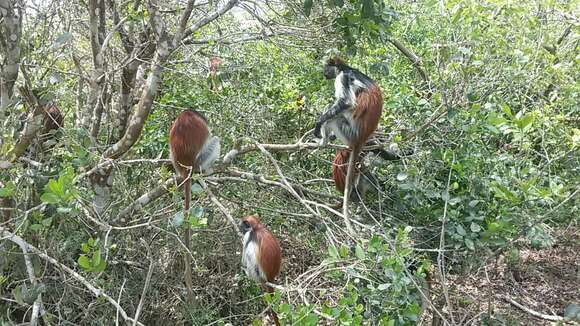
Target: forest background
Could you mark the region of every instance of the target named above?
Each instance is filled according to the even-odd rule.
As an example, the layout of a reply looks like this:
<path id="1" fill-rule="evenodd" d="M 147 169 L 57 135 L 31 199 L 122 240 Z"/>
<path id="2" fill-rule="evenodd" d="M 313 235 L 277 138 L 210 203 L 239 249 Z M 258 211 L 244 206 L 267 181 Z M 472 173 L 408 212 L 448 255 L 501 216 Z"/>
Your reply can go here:
<path id="1" fill-rule="evenodd" d="M 0 0 L 0 323 L 5 324 L 121 324 L 266 324 L 265 310 L 270 304 L 286 325 L 531 324 L 571 321 L 580 315 L 580 294 L 578 214 L 580 122 L 579 9 L 578 1 L 428 0 L 424 1 L 342 0 L 318 1 L 53 0 L 49 1 Z M 309 133 L 317 116 L 333 99 L 333 84 L 323 79 L 322 64 L 333 53 L 378 81 L 386 97 L 377 138 L 381 146 L 403 156 L 401 160 L 385 162 L 370 156 L 362 162 L 380 181 L 375 191 L 349 207 L 353 233 L 344 226 L 344 213 L 331 207 L 342 199 L 329 177 L 337 144 L 319 147 Z M 192 186 L 193 206 L 187 219 L 182 212 L 183 200 L 168 160 L 168 128 L 177 115 L 188 108 L 205 114 L 214 133 L 222 139 L 222 155 L 235 147 L 239 152 Z M 243 274 L 240 264 L 241 241 L 231 222 L 256 213 L 281 242 L 284 260 L 276 294 L 266 296 Z M 43 135 L 44 109 L 55 104 L 64 116 L 63 128 Z M 186 303 L 182 255 L 192 255 L 195 302 Z M 191 251 L 186 250 L 181 239 L 186 225 L 193 228 Z"/>

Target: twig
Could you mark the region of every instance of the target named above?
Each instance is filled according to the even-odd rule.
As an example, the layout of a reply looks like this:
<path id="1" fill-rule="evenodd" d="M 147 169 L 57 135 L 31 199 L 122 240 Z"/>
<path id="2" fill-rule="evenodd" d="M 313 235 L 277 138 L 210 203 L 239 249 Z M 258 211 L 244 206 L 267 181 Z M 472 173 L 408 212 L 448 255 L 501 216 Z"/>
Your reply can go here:
<path id="1" fill-rule="evenodd" d="M 120 289 L 118 297 L 117 302 L 120 302 L 121 301 L 121 297 L 124 287 L 124 286 L 126 282 L 126 278 L 124 278 L 123 282 Z M 119 324 L 119 311 L 120 310 L 116 309 L 116 314 L 115 325 L 118 326 Z"/>
<path id="2" fill-rule="evenodd" d="M 112 298 L 102 290 L 93 285 L 82 276 L 70 268 L 44 253 L 35 247 L 29 244 L 22 238 L 12 233 L 0 225 L 0 234 L 7 239 L 16 243 L 21 242 L 26 247 L 27 251 L 31 252 L 37 255 L 41 258 L 70 274 L 71 276 L 82 284 L 97 297 L 102 297 L 112 305 L 117 308 L 123 319 L 128 323 L 133 322 L 133 319 L 128 316 L 125 310 L 121 307 L 119 303 Z M 137 322 L 137 325 L 144 325 L 141 323 Z"/>
<path id="3" fill-rule="evenodd" d="M 406 47 L 399 41 L 397 39 L 389 38 L 388 41 L 392 44 L 404 55 L 408 58 L 416 69 L 424 83 L 429 83 L 429 78 L 427 74 L 423 68 L 422 63 L 419 57 L 409 49 Z"/>
<path id="4" fill-rule="evenodd" d="M 152 258 L 150 261 L 149 267 L 146 278 L 143 288 L 140 300 L 135 314 L 133 322 L 133 326 L 136 326 L 138 321 L 139 316 L 141 312 L 146 294 L 149 287 L 150 282 L 153 270 L 153 268 L 154 262 Z"/>
<path id="5" fill-rule="evenodd" d="M 171 187 L 174 182 L 173 176 L 164 181 L 158 186 L 154 188 L 150 191 L 142 195 L 129 205 L 119 212 L 118 216 L 112 221 L 113 224 L 121 220 L 126 216 L 148 204 L 169 192 L 169 188 Z"/>
<path id="6" fill-rule="evenodd" d="M 456 157 L 454 157 L 450 167 L 448 177 L 446 189 L 447 195 L 445 199 L 444 209 L 441 228 L 440 237 L 439 251 L 437 261 L 438 259 L 439 274 L 442 288 L 448 309 L 449 314 L 452 324 L 455 325 L 451 303 L 449 299 L 448 288 L 447 290 L 445 271 L 445 256 L 443 250 L 445 246 L 445 230 L 447 219 L 447 212 L 449 197 L 450 181 L 454 162 Z"/>
<path id="7" fill-rule="evenodd" d="M 543 314 L 539 312 L 535 311 L 530 308 L 526 307 L 505 295 L 496 295 L 496 297 L 504 300 L 515 306 L 520 309 L 534 316 L 545 320 L 554 321 L 563 321 L 564 319 L 563 317 L 555 315 L 551 315 Z"/>
<path id="8" fill-rule="evenodd" d="M 212 192 L 203 179 L 199 179 L 198 181 L 199 183 L 204 189 L 207 193 L 211 200 L 226 217 L 234 229 L 241 241 L 242 235 L 237 224 L 234 219 L 229 212 L 221 203 Z"/>
<path id="9" fill-rule="evenodd" d="M 3 232 L 2 234 L 3 238 L 5 237 L 19 246 L 23 254 L 23 256 L 27 273 L 32 286 L 36 286 L 37 282 L 34 273 L 34 269 L 28 253 L 28 247 L 26 242 L 22 238 L 18 237 L 12 237 Z M 38 321 L 38 316 L 40 312 L 40 308 L 42 303 L 42 296 L 40 292 L 34 303 L 32 308 L 32 312 L 29 324 L 33 326 L 37 325 Z"/>

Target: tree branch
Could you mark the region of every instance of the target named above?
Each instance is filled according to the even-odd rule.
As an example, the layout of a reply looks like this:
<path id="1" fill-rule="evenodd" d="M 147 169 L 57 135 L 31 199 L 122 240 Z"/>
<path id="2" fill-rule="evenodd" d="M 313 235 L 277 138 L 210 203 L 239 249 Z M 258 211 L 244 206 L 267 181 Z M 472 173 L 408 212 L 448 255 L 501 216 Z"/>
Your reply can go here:
<path id="1" fill-rule="evenodd" d="M 123 319 L 129 324 L 134 320 L 128 316 L 125 310 L 121 307 L 119 303 L 112 298 L 102 290 L 94 286 L 79 274 L 67 266 L 59 262 L 28 243 L 23 239 L 15 234 L 10 232 L 7 228 L 0 226 L 0 233 L 2 237 L 25 247 L 27 252 L 31 252 L 37 255 L 44 260 L 45 260 L 68 273 L 71 277 L 78 281 L 97 297 L 102 297 L 112 305 L 117 308 Z M 141 323 L 137 322 L 137 325 L 144 325 Z"/>

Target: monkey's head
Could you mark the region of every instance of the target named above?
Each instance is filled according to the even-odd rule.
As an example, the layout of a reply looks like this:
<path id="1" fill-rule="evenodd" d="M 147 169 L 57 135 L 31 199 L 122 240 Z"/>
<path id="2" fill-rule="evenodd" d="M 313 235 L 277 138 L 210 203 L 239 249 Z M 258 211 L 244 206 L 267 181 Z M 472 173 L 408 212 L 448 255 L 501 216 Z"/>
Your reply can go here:
<path id="1" fill-rule="evenodd" d="M 255 230 L 261 226 L 261 223 L 257 215 L 251 215 L 243 218 L 241 223 L 240 226 L 240 231 L 244 234 L 253 230 Z"/>
<path id="2" fill-rule="evenodd" d="M 339 57 L 333 57 L 329 59 L 325 65 L 324 70 L 324 75 L 326 79 L 332 79 L 336 78 L 336 77 L 340 71 L 343 71 L 345 66 L 346 66 L 345 61 Z"/>

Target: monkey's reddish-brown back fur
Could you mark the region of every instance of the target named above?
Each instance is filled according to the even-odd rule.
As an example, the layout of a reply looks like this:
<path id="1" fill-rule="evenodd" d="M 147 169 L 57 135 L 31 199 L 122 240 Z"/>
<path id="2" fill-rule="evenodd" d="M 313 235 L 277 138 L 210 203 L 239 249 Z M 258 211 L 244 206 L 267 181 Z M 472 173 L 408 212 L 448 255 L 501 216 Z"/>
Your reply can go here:
<path id="1" fill-rule="evenodd" d="M 258 246 L 257 261 L 267 278 L 267 282 L 273 282 L 280 272 L 281 266 L 281 249 L 277 240 L 270 231 L 265 228 L 257 216 L 248 216 L 243 219 L 250 224 L 256 235 L 256 239 Z"/>
<path id="2" fill-rule="evenodd" d="M 169 142 L 173 160 L 178 163 L 175 165 L 178 173 L 185 178 L 188 174 L 188 170 L 180 165 L 193 167 L 196 172 L 198 168 L 195 164 L 197 156 L 207 139 L 209 132 L 205 119 L 198 113 L 194 111 L 183 111 L 176 119 L 172 125 L 169 132 Z"/>
<path id="3" fill-rule="evenodd" d="M 353 117 L 360 129 L 359 137 L 356 142 L 356 145 L 360 145 L 364 144 L 376 129 L 378 125 L 382 111 L 383 103 L 383 96 L 380 88 L 377 84 L 373 84 L 358 95 L 356 99 L 356 105 L 353 113 Z M 355 144 L 349 144 L 353 148 Z"/>
<path id="4" fill-rule="evenodd" d="M 44 116 L 43 120 L 44 130 L 45 133 L 51 130 L 59 129 L 63 126 L 64 118 L 60 110 L 55 105 L 51 105 L 44 108 Z"/>

